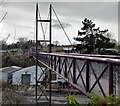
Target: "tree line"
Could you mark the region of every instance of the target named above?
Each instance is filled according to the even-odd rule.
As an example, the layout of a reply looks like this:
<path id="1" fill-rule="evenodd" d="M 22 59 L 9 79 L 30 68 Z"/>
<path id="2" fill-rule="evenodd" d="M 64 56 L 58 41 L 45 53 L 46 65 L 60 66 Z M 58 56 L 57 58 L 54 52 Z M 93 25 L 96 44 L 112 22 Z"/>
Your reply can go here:
<path id="1" fill-rule="evenodd" d="M 76 46 L 75 44 L 76 50 L 76 51 L 80 53 L 95 54 L 115 54 L 115 51 L 111 51 L 113 47 L 114 48 L 116 46 L 117 42 L 114 38 L 113 40 L 110 33 L 108 33 L 108 29 L 102 30 L 100 30 L 100 27 L 96 28 L 95 29 L 96 24 L 93 23 L 92 20 L 90 20 L 86 18 L 85 18 L 83 22 L 82 20 L 83 28 L 82 26 L 81 30 L 78 31 L 78 36 L 73 38 L 75 39 L 74 40 L 78 42 L 79 42 Z M 105 50 L 109 49 L 109 51 L 107 51 Z"/>
<path id="2" fill-rule="evenodd" d="M 75 47 L 77 52 L 81 53 L 94 54 L 116 54 L 113 50 L 112 52 L 110 51 L 106 51 L 106 49 L 111 49 L 115 47 L 117 43 L 117 41 L 111 37 L 111 35 L 108 31 L 108 29 L 101 30 L 100 27 L 97 27 L 96 29 L 96 24 L 93 23 L 92 20 L 85 18 L 82 22 L 83 27 L 78 32 L 78 36 L 73 38 L 75 39 L 74 40 L 78 42 L 79 43 L 73 46 Z M 27 40 L 27 38 L 19 38 L 17 42 L 15 43 L 14 43 L 7 45 L 6 42 L 2 42 L 2 49 L 6 49 L 19 48 L 29 49 L 34 46 L 36 45 L 35 41 L 31 40 Z M 52 47 L 55 47 L 59 45 L 59 41 L 54 41 L 52 45 Z M 49 44 L 41 44 L 38 40 L 39 47 L 40 45 L 42 49 L 44 46 L 48 46 L 49 48 Z"/>

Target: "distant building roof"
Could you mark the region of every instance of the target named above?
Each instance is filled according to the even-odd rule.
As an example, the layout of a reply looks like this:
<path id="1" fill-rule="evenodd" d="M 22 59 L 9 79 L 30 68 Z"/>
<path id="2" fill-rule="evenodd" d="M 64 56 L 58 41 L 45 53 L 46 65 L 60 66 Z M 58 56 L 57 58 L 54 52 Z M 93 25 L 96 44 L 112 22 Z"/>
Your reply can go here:
<path id="1" fill-rule="evenodd" d="M 63 48 L 63 50 L 72 50 L 72 48 L 70 47 L 67 47 Z"/>
<path id="2" fill-rule="evenodd" d="M 10 73 L 18 70 L 22 68 L 20 67 L 15 66 L 11 66 L 9 67 L 1 68 L 0 71 L 7 73 Z"/>
<path id="3" fill-rule="evenodd" d="M 28 52 L 30 50 L 22 48 L 21 50 L 24 52 Z"/>
<path id="4" fill-rule="evenodd" d="M 8 54 L 9 52 L 6 50 L 0 50 L 0 55 Z"/>
<path id="5" fill-rule="evenodd" d="M 6 50 L 0 50 L 0 53 L 7 52 Z"/>
<path id="6" fill-rule="evenodd" d="M 18 50 L 18 48 L 13 48 L 15 49 L 11 49 L 10 52 L 17 52 Z"/>
<path id="7" fill-rule="evenodd" d="M 31 50 L 32 52 L 36 52 L 36 48 L 31 48 Z"/>
<path id="8" fill-rule="evenodd" d="M 34 66 L 31 66 L 19 69 L 18 71 L 25 71 L 26 72 L 36 70 L 36 65 L 32 65 Z M 38 70 L 42 71 L 41 70 L 41 69 L 38 65 Z M 44 67 L 41 68 L 44 70 Z"/>

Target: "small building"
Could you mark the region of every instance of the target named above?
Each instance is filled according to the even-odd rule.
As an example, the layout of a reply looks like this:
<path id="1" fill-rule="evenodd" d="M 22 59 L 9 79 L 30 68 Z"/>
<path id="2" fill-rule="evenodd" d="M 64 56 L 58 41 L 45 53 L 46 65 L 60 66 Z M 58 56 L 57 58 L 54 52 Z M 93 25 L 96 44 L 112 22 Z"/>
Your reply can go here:
<path id="1" fill-rule="evenodd" d="M 64 47 L 63 50 L 65 53 L 74 53 L 75 48 L 69 47 Z"/>
<path id="2" fill-rule="evenodd" d="M 28 54 L 29 50 L 29 49 L 22 48 L 19 50 L 21 50 L 23 55 Z"/>
<path id="3" fill-rule="evenodd" d="M 9 49 L 10 55 L 15 55 L 19 53 L 20 53 L 18 48 L 15 48 L 10 50 Z"/>
<path id="4" fill-rule="evenodd" d="M 12 49 L 8 52 L 10 52 L 10 54 L 15 55 L 28 55 L 29 51 L 29 49 L 19 48 L 14 48 L 16 49 Z"/>
<path id="5" fill-rule="evenodd" d="M 12 80 L 12 74 L 13 72 L 18 70 L 22 68 L 20 67 L 15 66 L 12 66 L 3 68 L 0 69 L 0 73 L 1 77 L 0 75 L 0 80 L 3 82 L 11 82 Z"/>
<path id="6" fill-rule="evenodd" d="M 9 55 L 9 51 L 5 50 L 0 50 L 0 56 L 4 56 Z"/>
<path id="7" fill-rule="evenodd" d="M 35 85 L 36 83 L 36 66 L 35 65 L 33 66 L 28 67 L 24 68 L 23 68 L 17 71 L 12 73 L 12 85 Z M 43 74 L 43 72 L 44 68 L 42 66 L 42 70 L 38 65 L 38 71 L 37 72 L 38 74 L 37 75 L 39 79 L 39 81 L 43 81 L 43 80 L 45 76 L 45 74 Z"/>

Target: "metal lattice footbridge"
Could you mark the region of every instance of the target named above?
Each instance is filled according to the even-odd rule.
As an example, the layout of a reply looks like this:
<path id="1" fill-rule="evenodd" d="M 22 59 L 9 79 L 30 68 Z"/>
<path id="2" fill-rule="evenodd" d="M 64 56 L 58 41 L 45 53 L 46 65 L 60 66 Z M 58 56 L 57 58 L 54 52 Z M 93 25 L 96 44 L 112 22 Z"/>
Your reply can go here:
<path id="1" fill-rule="evenodd" d="M 120 76 L 119 69 L 120 71 L 120 61 L 119 59 L 104 57 L 99 57 L 75 55 L 71 54 L 72 55 L 49 53 L 39 53 L 38 56 L 38 62 L 50 70 L 54 72 L 68 82 L 68 78 L 69 79 L 69 83 L 75 88 L 77 89 L 85 95 L 87 95 L 87 92 L 92 92 L 96 86 L 99 88 L 101 95 L 105 97 L 106 95 L 110 94 L 114 94 L 118 93 L 117 88 L 114 88 L 118 86 L 117 82 L 115 82 L 115 78 L 119 78 Z M 32 52 L 31 57 L 32 55 L 35 60 L 36 58 L 36 54 Z M 118 58 L 120 58 L 119 56 Z"/>
<path id="2" fill-rule="evenodd" d="M 35 58 L 34 59 L 36 62 L 36 94 L 35 98 L 37 104 L 42 97 L 43 96 L 45 96 L 46 100 L 48 100 L 48 105 L 51 106 L 52 96 L 52 85 L 51 87 L 52 81 L 52 73 L 55 73 L 57 76 L 57 78 L 61 78 L 68 83 L 68 85 L 72 87 L 74 89 L 76 89 L 83 94 L 87 96 L 88 93 L 90 92 L 94 92 L 99 94 L 104 97 L 111 94 L 120 95 L 119 87 L 120 85 L 119 81 L 120 75 L 120 57 L 118 56 L 110 56 L 90 55 L 81 55 L 76 53 L 70 54 L 60 54 L 52 53 L 52 49 L 51 45 L 52 33 L 51 35 L 52 29 L 51 30 L 52 16 L 52 9 L 55 14 L 64 32 L 70 43 L 71 43 L 69 38 L 61 24 L 59 19 L 56 13 L 51 4 L 50 3 L 49 17 L 47 20 L 43 20 L 40 18 L 42 17 L 38 17 L 38 13 L 40 15 L 38 7 L 38 3 L 36 6 L 36 52 L 32 52 L 30 55 L 31 58 Z M 45 40 L 45 32 L 43 29 L 44 40 L 38 40 L 38 25 L 39 21 L 40 22 L 42 27 L 42 22 L 44 22 L 49 23 L 50 27 L 49 28 L 49 40 Z M 41 42 L 49 42 L 49 52 L 47 53 L 39 52 L 38 49 L 38 41 Z M 47 75 L 48 74 L 43 85 L 43 87 L 39 86 L 44 82 L 40 82 L 39 80 L 40 78 L 44 73 L 46 69 L 48 71 Z M 43 74 L 40 76 L 37 75 L 37 67 L 38 65 L 44 67 L 45 67 L 44 70 L 41 68 L 43 70 Z M 41 91 L 41 93 L 38 92 L 38 89 L 42 90 Z M 47 93 L 46 92 L 46 88 L 49 89 Z M 48 77 L 48 81 L 47 79 Z"/>

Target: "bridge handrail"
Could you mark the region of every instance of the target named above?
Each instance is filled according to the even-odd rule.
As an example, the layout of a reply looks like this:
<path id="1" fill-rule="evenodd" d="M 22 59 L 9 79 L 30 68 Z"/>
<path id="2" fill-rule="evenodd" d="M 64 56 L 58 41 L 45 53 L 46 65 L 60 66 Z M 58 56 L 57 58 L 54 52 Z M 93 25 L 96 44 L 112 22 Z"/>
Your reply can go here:
<path id="1" fill-rule="evenodd" d="M 57 70 L 59 75 L 65 80 L 67 81 L 67 76 L 70 72 L 70 77 L 72 77 L 72 80 L 69 80 L 72 82 L 69 82 L 71 85 L 80 91 L 82 91 L 82 93 L 86 95 L 86 93 L 90 91 L 91 92 L 95 87 L 97 83 L 101 91 L 103 96 L 105 97 L 106 96 L 105 91 L 104 91 L 102 86 L 101 85 L 100 80 L 105 72 L 108 70 L 109 73 L 107 74 L 108 76 L 109 82 L 108 80 L 109 88 L 109 94 L 113 94 L 114 92 L 113 84 L 114 78 L 113 79 L 114 72 L 117 72 L 119 74 L 120 59 L 110 58 L 94 57 L 86 56 L 82 56 L 70 54 L 69 55 L 67 54 L 48 53 L 47 53 L 39 52 L 38 55 L 38 61 L 43 64 L 47 67 L 56 73 L 55 71 Z M 102 64 L 104 63 L 106 64 L 104 68 L 100 68 L 101 72 L 100 76 L 99 74 L 98 76 L 96 72 L 92 65 L 91 62 L 102 63 Z M 90 88 L 90 83 L 89 79 L 90 73 L 92 71 L 96 80 L 92 86 Z M 80 77 L 84 87 L 81 87 L 77 85 L 78 79 L 80 79 Z M 83 69 L 85 69 L 86 75 L 86 80 L 83 80 L 82 75 Z M 36 58 L 36 54 L 35 52 L 30 55 L 34 58 L 35 60 Z M 83 61 L 83 64 L 79 67 L 78 60 Z M 70 64 L 67 64 L 68 61 L 70 61 Z M 77 76 L 76 73 L 79 73 Z"/>
<path id="2" fill-rule="evenodd" d="M 108 58 L 96 57 L 84 56 L 74 55 L 68 54 L 70 55 L 64 54 L 50 53 L 44 53 L 42 52 L 41 54 L 41 52 L 37 55 L 42 55 L 53 56 L 64 57 L 69 58 L 73 58 L 78 59 L 91 61 L 96 62 L 102 62 L 107 63 L 120 64 L 120 59 Z M 34 54 L 36 53 L 31 53 Z"/>
<path id="3" fill-rule="evenodd" d="M 96 57 L 107 58 L 120 59 L 120 56 L 116 55 L 105 55 L 93 54 L 86 54 L 74 53 L 70 53 L 71 55 L 84 56 Z"/>
<path id="4" fill-rule="evenodd" d="M 66 81 L 68 82 L 74 87 L 82 93 L 87 96 L 87 94 L 82 88 L 78 88 L 80 87 L 78 86 L 72 82 L 70 81 L 68 81 L 68 79 L 63 77 L 63 75 L 61 75 L 50 67 L 44 63 L 39 60 L 38 59 L 39 63 L 40 63 L 45 66 L 49 69 L 56 73 L 58 75 Z M 34 55 L 33 57 L 35 59 L 36 59 Z M 44 54 L 43 52 L 42 54 Z"/>

